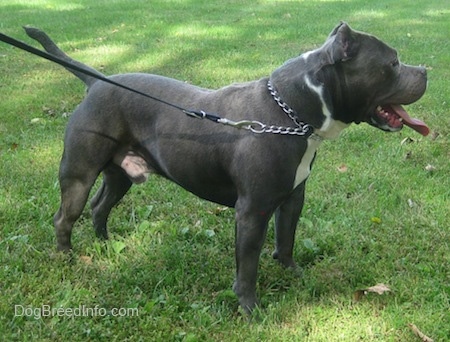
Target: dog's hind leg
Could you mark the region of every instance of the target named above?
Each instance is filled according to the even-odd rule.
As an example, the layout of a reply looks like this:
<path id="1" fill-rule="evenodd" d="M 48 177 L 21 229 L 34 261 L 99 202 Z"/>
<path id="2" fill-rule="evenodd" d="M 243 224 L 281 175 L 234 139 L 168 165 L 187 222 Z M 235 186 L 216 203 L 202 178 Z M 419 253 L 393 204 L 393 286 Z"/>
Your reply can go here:
<path id="1" fill-rule="evenodd" d="M 117 144 L 110 139 L 106 139 L 102 136 L 93 134 L 74 129 L 69 126 L 65 140 L 64 151 L 60 166 L 59 175 L 59 180 L 61 191 L 61 205 L 54 217 L 54 221 L 57 243 L 57 249 L 61 251 L 67 251 L 71 249 L 71 236 L 73 225 L 82 213 L 93 185 L 101 172 L 110 165 Z"/>
<path id="2" fill-rule="evenodd" d="M 61 166 L 60 176 L 61 196 L 61 205 L 54 217 L 54 221 L 57 243 L 57 249 L 60 251 L 68 251 L 72 248 L 71 243 L 71 236 L 73 225 L 80 216 L 83 210 L 87 200 L 89 192 L 97 177 L 98 173 L 86 173 L 81 175 L 69 172 L 66 174 Z"/>
<path id="3" fill-rule="evenodd" d="M 128 177 L 122 169 L 114 164 L 110 164 L 103 172 L 103 182 L 101 186 L 94 197 L 91 201 L 91 206 L 93 213 L 93 222 L 96 234 L 98 237 L 106 239 L 108 238 L 107 231 L 107 222 L 109 214 L 112 208 L 119 202 L 129 189 L 131 187 L 132 183 Z"/>

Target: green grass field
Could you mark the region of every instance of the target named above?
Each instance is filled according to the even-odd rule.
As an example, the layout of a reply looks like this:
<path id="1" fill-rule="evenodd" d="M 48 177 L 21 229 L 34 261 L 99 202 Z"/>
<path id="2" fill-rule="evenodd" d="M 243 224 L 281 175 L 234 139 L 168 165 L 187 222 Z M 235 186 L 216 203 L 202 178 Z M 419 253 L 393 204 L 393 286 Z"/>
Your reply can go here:
<path id="1" fill-rule="evenodd" d="M 396 134 L 386 134 L 366 125 L 352 126 L 337 140 L 322 144 L 309 182 L 306 204 L 297 234 L 295 257 L 304 270 L 301 279 L 285 271 L 272 260 L 273 233 L 271 228 L 261 257 L 258 294 L 262 301 L 261 320 L 249 322 L 240 312 L 231 288 L 234 276 L 234 212 L 199 199 L 159 177 L 132 189 L 110 217 L 111 239 L 105 243 L 95 239 L 88 207 L 74 230 L 74 258 L 56 253 L 52 217 L 59 204 L 58 168 L 67 116 L 84 97 L 84 85 L 61 67 L 0 42 L 0 340 L 11 341 L 421 341 L 409 327 L 410 323 L 435 341 L 450 341 L 450 230 L 450 122 L 449 118 L 450 70 L 450 6 L 442 0 L 354 1 L 240 1 L 49 0 L 1 0 L 0 31 L 37 46 L 20 27 L 29 24 L 45 30 L 69 55 L 108 74 L 140 71 L 160 74 L 211 88 L 264 77 L 290 57 L 321 45 L 333 27 L 343 19 L 355 29 L 373 33 L 398 50 L 403 62 L 426 65 L 429 77 L 428 91 L 420 101 L 407 107 L 411 114 L 427 122 L 433 133 L 426 138 L 407 128 Z M 356 301 L 354 292 L 384 282 L 392 291 L 379 295 L 373 292 Z"/>

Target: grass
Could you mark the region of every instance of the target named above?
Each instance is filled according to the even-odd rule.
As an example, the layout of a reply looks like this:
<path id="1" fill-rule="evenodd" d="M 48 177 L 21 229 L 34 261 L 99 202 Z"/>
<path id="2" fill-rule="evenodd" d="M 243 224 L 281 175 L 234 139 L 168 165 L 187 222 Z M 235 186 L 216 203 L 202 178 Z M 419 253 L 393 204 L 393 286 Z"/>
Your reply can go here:
<path id="1" fill-rule="evenodd" d="M 110 218 L 111 240 L 105 243 L 95 240 L 88 209 L 76 226 L 73 239 L 75 250 L 73 259 L 56 253 L 52 217 L 59 204 L 57 172 L 66 117 L 83 98 L 83 84 L 57 66 L 0 43 L 0 330 L 5 340 L 36 341 L 86 340 L 225 341 L 418 341 L 407 324 L 412 323 L 436 341 L 449 340 L 449 250 L 450 194 L 448 95 L 450 91 L 449 10 L 443 1 L 308 1 L 122 1 L 2 0 L 0 31 L 29 42 L 20 26 L 30 24 L 46 30 L 70 55 L 109 74 L 137 71 L 156 73 L 215 88 L 231 83 L 261 78 L 291 57 L 321 44 L 338 20 L 346 20 L 356 29 L 373 33 L 398 49 L 404 62 L 427 65 L 430 85 L 424 98 L 409 107 L 409 111 L 429 124 L 436 138 L 422 137 L 407 128 L 397 134 L 384 134 L 366 125 L 350 127 L 338 140 L 322 145 L 308 187 L 307 203 L 298 230 L 295 257 L 305 270 L 300 278 L 283 271 L 271 258 L 274 234 L 270 231 L 261 259 L 258 293 L 262 301 L 261 322 L 250 322 L 237 311 L 237 301 L 231 290 L 234 272 L 234 212 L 200 200 L 171 183 L 158 178 L 132 189 Z M 101 308 L 108 313 L 91 317 L 39 316 L 45 308 Z M 384 295 L 369 294 L 357 303 L 353 299 L 354 291 L 383 282 L 393 290 Z M 114 316 L 113 308 L 138 309 L 120 313 L 125 316 Z M 30 315 L 19 315 L 22 307 Z"/>

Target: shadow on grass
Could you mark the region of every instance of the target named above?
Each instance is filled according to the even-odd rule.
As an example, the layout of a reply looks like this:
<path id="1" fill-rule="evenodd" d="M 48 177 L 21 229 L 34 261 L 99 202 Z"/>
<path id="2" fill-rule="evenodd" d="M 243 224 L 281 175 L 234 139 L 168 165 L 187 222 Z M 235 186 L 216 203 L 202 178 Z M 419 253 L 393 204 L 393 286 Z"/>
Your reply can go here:
<path id="1" fill-rule="evenodd" d="M 226 75 L 228 67 L 241 69 L 242 79 L 237 71 L 233 76 L 238 80 L 247 80 L 269 74 L 272 70 L 265 67 L 263 63 L 273 69 L 295 53 L 305 51 L 322 44 L 328 33 L 341 19 L 349 21 L 355 29 L 368 30 L 373 26 L 378 29 L 374 33 L 387 40 L 391 38 L 405 45 L 409 39 L 406 34 L 413 31 L 414 37 L 422 41 L 430 27 L 435 27 L 439 14 L 434 11 L 425 11 L 415 19 L 398 15 L 403 11 L 412 10 L 414 4 L 407 5 L 401 4 L 379 5 L 375 4 L 368 6 L 365 1 L 351 1 L 303 2 L 296 4 L 289 2 L 261 3 L 252 5 L 236 2 L 230 4 L 201 1 L 172 2 L 120 1 L 86 1 L 71 5 L 42 6 L 29 4 L 15 5 L 7 4 L 0 6 L 4 12 L 14 13 L 4 26 L 13 32 L 20 32 L 16 26 L 30 24 L 44 29 L 66 51 L 73 54 L 73 49 L 86 50 L 93 46 L 109 48 L 120 45 L 121 49 L 105 66 L 105 72 L 145 71 L 188 80 L 200 85 L 215 86 L 231 80 L 218 76 L 211 78 L 208 74 L 212 68 L 202 68 L 203 64 L 214 65 Z M 381 32 L 378 25 L 372 25 L 372 21 L 387 23 L 401 33 L 402 41 L 390 32 Z M 268 63 L 265 54 L 269 54 L 274 61 Z M 310 19 L 321 17 L 316 23 Z M 85 59 L 85 64 L 96 64 Z M 98 54 L 105 53 L 98 49 Z"/>

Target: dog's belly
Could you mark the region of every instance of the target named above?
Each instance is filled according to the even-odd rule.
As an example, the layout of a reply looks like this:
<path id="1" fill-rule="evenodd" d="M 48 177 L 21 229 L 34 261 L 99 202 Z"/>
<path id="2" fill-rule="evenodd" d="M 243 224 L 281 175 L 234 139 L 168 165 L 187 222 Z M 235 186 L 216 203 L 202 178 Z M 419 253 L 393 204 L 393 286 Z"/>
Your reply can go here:
<path id="1" fill-rule="evenodd" d="M 182 165 L 178 163 L 171 163 L 168 159 L 156 161 L 157 158 L 146 159 L 138 154 L 138 152 L 130 150 L 123 150 L 114 156 L 113 161 L 116 165 L 120 166 L 132 182 L 137 184 L 145 182 L 150 174 L 157 174 L 166 178 L 176 183 L 187 190 L 201 198 L 223 205 L 230 207 L 234 207 L 237 199 L 237 193 L 236 188 L 226 173 L 215 165 L 204 161 L 191 164 L 187 161 Z M 179 160 L 182 158 L 174 158 Z"/>
<path id="2" fill-rule="evenodd" d="M 293 188 L 294 189 L 300 184 L 307 179 L 310 173 L 311 169 L 311 165 L 314 159 L 317 149 L 320 145 L 321 141 L 313 139 L 308 139 L 307 144 L 308 142 L 307 148 L 302 158 L 300 163 L 297 168 Z"/>
<path id="3" fill-rule="evenodd" d="M 237 193 L 235 187 L 231 184 L 227 185 L 219 184 L 205 184 L 201 187 L 196 186 L 193 188 L 188 187 L 182 184 L 180 184 L 183 188 L 189 191 L 195 195 L 203 199 L 222 205 L 229 207 L 234 208 L 237 200 Z"/>

